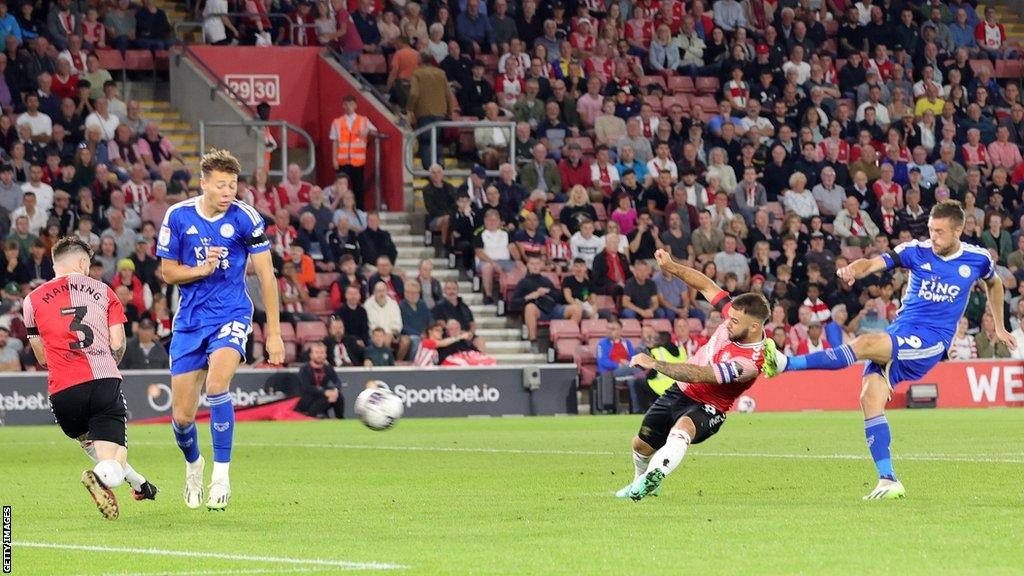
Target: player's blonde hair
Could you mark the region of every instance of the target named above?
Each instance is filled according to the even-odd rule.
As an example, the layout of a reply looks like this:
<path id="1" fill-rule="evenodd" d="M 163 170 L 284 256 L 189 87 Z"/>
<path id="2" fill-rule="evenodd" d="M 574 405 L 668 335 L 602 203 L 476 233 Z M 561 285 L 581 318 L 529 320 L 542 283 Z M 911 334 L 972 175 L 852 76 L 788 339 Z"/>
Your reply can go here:
<path id="1" fill-rule="evenodd" d="M 230 152 L 224 149 L 211 148 L 203 156 L 200 163 L 201 170 L 203 178 L 208 178 L 215 171 L 229 174 L 238 175 L 241 171 L 240 162 Z"/>

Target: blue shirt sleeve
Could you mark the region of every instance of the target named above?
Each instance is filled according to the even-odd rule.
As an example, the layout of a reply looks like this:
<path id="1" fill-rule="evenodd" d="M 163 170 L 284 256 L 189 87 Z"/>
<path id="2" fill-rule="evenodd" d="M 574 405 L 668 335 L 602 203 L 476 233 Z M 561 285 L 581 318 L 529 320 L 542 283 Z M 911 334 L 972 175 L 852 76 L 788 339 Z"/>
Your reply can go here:
<path id="1" fill-rule="evenodd" d="M 241 208 L 241 213 L 237 219 L 238 223 L 238 232 L 245 247 L 248 254 L 254 254 L 270 250 L 270 244 L 265 232 L 265 228 L 263 218 L 255 209 L 248 205 L 239 201 L 235 203 Z"/>
<path id="2" fill-rule="evenodd" d="M 175 215 L 177 211 L 173 210 L 168 210 L 159 231 L 156 255 L 161 258 L 171 259 L 180 262 L 180 243 L 179 238 L 180 230 Z"/>
<path id="3" fill-rule="evenodd" d="M 914 261 L 913 255 L 918 243 L 917 239 L 899 245 L 890 251 L 882 254 L 882 257 L 886 264 L 888 270 L 899 267 L 910 268 Z"/>

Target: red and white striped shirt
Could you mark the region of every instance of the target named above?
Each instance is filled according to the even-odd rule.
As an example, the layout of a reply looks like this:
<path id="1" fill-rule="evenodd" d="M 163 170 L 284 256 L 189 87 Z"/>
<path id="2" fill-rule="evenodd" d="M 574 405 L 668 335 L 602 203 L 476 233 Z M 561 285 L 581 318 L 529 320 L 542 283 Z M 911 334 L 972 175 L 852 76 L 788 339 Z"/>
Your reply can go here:
<path id="1" fill-rule="evenodd" d="M 48 369 L 48 392 L 51 396 L 65 389 L 98 379 L 122 378 L 110 347 L 110 326 L 126 323 L 124 308 L 111 287 L 102 282 L 80 274 L 69 274 L 54 278 L 33 290 L 25 299 L 23 305 L 24 320 L 29 336 L 42 338 Z"/>
<path id="2" fill-rule="evenodd" d="M 144 182 L 136 183 L 130 180 L 121 187 L 124 194 L 126 204 L 130 205 L 136 212 L 141 214 L 143 207 L 152 199 L 152 190 L 150 186 Z"/>

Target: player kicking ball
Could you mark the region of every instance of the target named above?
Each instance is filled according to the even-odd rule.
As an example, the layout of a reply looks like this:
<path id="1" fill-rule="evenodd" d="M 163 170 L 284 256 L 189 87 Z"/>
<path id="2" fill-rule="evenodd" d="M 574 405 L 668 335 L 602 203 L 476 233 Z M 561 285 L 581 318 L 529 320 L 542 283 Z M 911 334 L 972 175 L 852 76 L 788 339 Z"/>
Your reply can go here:
<path id="1" fill-rule="evenodd" d="M 739 396 L 753 384 L 762 368 L 770 371 L 774 365 L 774 343 L 764 335 L 764 325 L 770 314 L 768 302 L 762 294 L 746 293 L 733 299 L 712 280 L 699 271 L 673 261 L 669 253 L 658 249 L 655 256 L 663 272 L 679 277 L 691 288 L 703 295 L 725 318 L 706 344 L 684 363 L 672 363 L 656 360 L 645 354 L 638 354 L 631 359 L 631 365 L 658 372 L 676 380 L 658 399 L 645 414 L 639 433 L 633 440 L 634 481 L 616 493 L 617 497 L 638 501 L 649 495 L 657 495 L 662 481 L 681 463 L 690 445 L 702 442 L 716 433 L 725 422 L 727 412 Z"/>
<path id="2" fill-rule="evenodd" d="M 236 199 L 239 163 L 228 151 L 212 150 L 201 159 L 201 195 L 176 204 L 167 211 L 158 236 L 157 256 L 161 258 L 161 269 L 165 282 L 179 286 L 181 300 L 172 326 L 173 334 L 169 351 L 172 394 L 172 426 L 176 442 L 186 459 L 184 499 L 187 506 L 194 509 L 202 506 L 205 462 L 199 451 L 195 418 L 204 384 L 210 409 L 210 424 L 214 462 L 206 507 L 212 510 L 223 510 L 228 504 L 231 492 L 229 474 L 235 418 L 229 387 L 236 370 L 245 359 L 245 345 L 251 330 L 253 307 L 245 288 L 246 261 L 250 257 L 260 284 L 267 318 L 266 347 L 270 363 L 279 364 L 284 361 L 284 346 L 281 338 L 277 284 L 262 217 L 254 208 Z"/>
<path id="3" fill-rule="evenodd" d="M 998 319 L 996 338 L 1014 348 L 1014 339 L 1002 325 L 1004 301 L 1003 285 L 987 250 L 959 241 L 966 217 L 959 202 L 948 200 L 936 204 L 929 213 L 929 240 L 906 242 L 878 257 L 857 260 L 837 271 L 838 278 L 849 284 L 877 272 L 903 267 L 910 271 L 909 285 L 899 315 L 884 333 L 864 334 L 841 346 L 803 356 L 788 358 L 778 354 L 778 371 L 817 370 L 841 370 L 860 360 L 868 360 L 864 370 L 860 400 L 863 411 L 866 441 L 879 475 L 878 485 L 863 499 L 884 500 L 904 498 L 907 492 L 895 474 L 890 452 L 891 434 L 885 414 L 885 406 L 894 387 L 902 382 L 919 380 L 944 357 L 968 302 L 972 287 L 979 278 L 985 281 L 993 317 Z"/>
<path id="4" fill-rule="evenodd" d="M 117 366 L 124 354 L 126 345 L 124 325 L 126 318 L 122 305 L 111 287 L 87 276 L 92 256 L 91 247 L 77 238 L 65 237 L 56 242 L 51 251 L 55 278 L 36 288 L 23 301 L 23 314 L 33 351 L 39 364 L 48 370 L 48 390 L 50 404 L 57 423 L 68 437 L 74 439 L 95 463 L 95 467 L 82 473 L 81 480 L 104 518 L 115 520 L 120 515 L 118 502 L 113 490 L 127 480 L 135 500 L 154 499 L 159 490 L 127 464 L 126 405 L 121 389 L 122 378 Z"/>

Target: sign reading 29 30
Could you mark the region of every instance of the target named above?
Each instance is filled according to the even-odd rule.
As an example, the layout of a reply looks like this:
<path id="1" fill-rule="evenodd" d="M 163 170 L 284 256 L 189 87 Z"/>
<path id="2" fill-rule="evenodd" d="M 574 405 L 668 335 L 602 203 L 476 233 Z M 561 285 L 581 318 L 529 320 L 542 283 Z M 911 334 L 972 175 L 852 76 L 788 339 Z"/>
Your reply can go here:
<path id="1" fill-rule="evenodd" d="M 275 74 L 231 74 L 224 77 L 225 83 L 249 105 L 253 106 L 265 101 L 272 106 L 280 106 L 280 76 Z"/>

